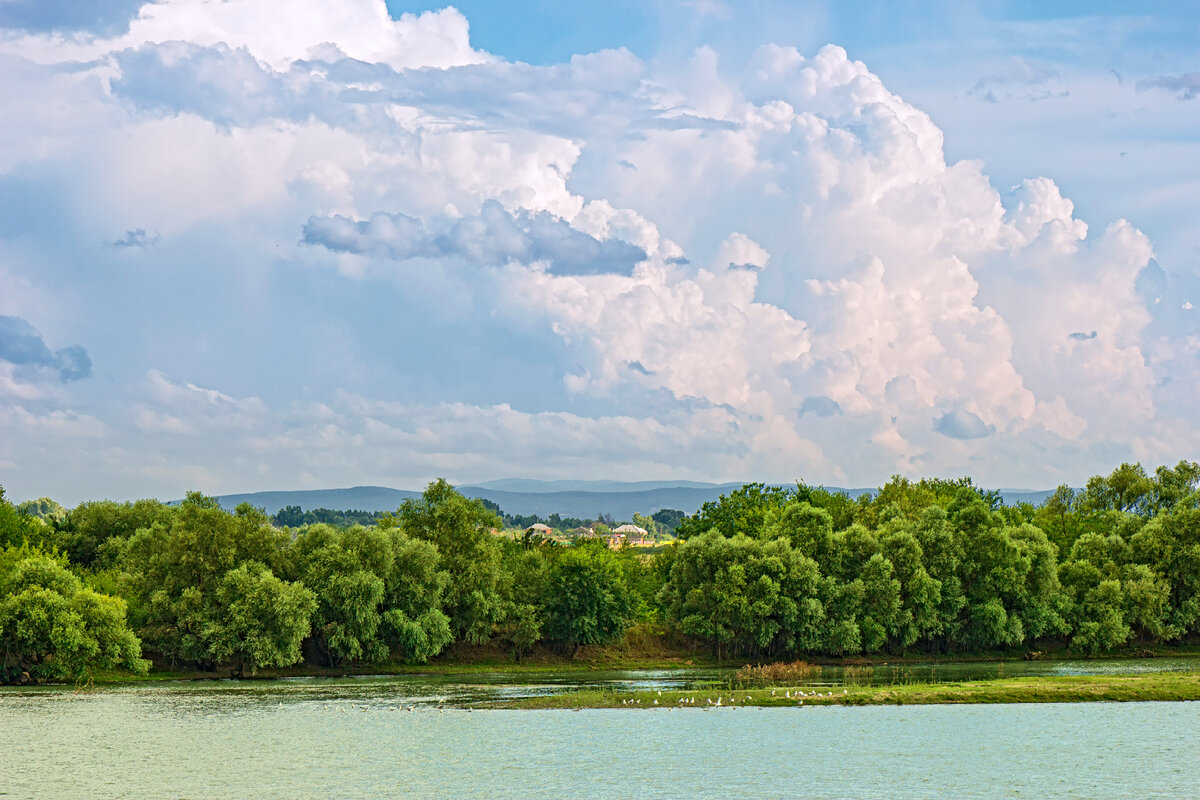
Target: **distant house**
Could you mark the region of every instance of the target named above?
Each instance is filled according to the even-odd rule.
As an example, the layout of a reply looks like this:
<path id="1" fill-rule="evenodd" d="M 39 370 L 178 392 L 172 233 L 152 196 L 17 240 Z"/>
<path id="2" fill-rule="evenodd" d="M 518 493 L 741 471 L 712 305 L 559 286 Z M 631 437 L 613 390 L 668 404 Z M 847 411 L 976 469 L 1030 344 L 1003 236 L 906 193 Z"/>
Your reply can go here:
<path id="1" fill-rule="evenodd" d="M 650 535 L 650 531 L 640 527 L 640 525 L 632 525 L 627 523 L 612 531 L 613 535 L 622 537 L 622 542 L 631 547 L 649 547 L 654 545 L 654 541 Z"/>
<path id="2" fill-rule="evenodd" d="M 550 537 L 553 533 L 553 529 L 545 524 L 539 523 L 535 523 L 525 529 L 525 533 L 532 535 L 538 535 Z"/>
<path id="3" fill-rule="evenodd" d="M 642 527 L 631 524 L 624 524 L 614 529 L 610 537 L 609 546 L 615 549 L 623 545 L 638 546 L 648 546 L 653 544 L 648 531 Z"/>

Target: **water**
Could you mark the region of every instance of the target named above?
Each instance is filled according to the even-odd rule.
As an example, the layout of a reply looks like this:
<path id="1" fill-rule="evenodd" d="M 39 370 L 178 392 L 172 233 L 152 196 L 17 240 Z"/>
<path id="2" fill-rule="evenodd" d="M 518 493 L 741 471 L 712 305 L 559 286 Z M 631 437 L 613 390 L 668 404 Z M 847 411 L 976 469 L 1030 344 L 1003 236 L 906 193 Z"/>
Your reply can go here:
<path id="1" fill-rule="evenodd" d="M 936 683 L 1023 677 L 1066 675 L 1112 675 L 1183 671 L 1193 671 L 1200 667 L 1200 659 L 1193 657 L 1171 657 L 1173 658 L 1003 661 L 875 664 L 864 674 L 852 675 L 850 683 L 881 685 L 904 683 Z M 841 685 L 846 682 L 845 667 L 825 666 L 819 675 L 804 682 L 819 685 Z"/>
<path id="2" fill-rule="evenodd" d="M 1088 797 L 1200 797 L 1200 703 L 1068 704 L 836 708 L 543 711 L 469 710 L 469 704 L 492 698 L 561 690 L 574 683 L 680 686 L 709 677 L 645 672 L 541 677 L 536 684 L 505 684 L 496 676 L 141 684 L 78 693 L 65 688 L 0 691 L 0 798 L 370 798 L 559 798 Z"/>

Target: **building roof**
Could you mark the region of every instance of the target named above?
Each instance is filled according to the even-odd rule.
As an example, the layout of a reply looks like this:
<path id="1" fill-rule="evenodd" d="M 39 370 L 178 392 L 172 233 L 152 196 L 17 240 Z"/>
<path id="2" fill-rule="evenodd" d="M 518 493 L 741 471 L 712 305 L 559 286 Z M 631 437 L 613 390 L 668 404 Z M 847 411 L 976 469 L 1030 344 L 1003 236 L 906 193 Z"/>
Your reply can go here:
<path id="1" fill-rule="evenodd" d="M 548 533 L 552 532 L 552 528 L 542 523 L 536 523 L 524 529 L 526 532 L 543 533 Z"/>
<path id="2" fill-rule="evenodd" d="M 638 526 L 630 524 L 624 524 L 614 529 L 613 533 L 628 534 L 647 535 L 648 531 Z"/>

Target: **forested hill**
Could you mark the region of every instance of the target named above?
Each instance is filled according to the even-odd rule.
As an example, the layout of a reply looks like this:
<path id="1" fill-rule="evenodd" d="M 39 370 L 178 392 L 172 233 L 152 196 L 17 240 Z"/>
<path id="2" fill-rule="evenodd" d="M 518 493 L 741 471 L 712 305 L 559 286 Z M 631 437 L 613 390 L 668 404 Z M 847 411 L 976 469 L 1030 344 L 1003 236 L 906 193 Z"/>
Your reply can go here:
<path id="1" fill-rule="evenodd" d="M 603 513 L 620 520 L 630 520 L 635 512 L 648 515 L 665 508 L 693 514 L 706 502 L 715 501 L 742 485 L 737 483 L 724 484 L 645 482 L 624 483 L 609 481 L 544 481 L 509 479 L 476 486 L 463 486 L 458 489 L 463 495 L 493 501 L 507 514 L 548 516 L 555 513 L 565 517 L 594 518 Z M 231 510 L 244 501 L 273 515 L 286 506 L 298 506 L 304 510 L 323 508 L 336 510 L 393 511 L 405 500 L 418 497 L 420 492 L 373 486 L 361 486 L 343 489 L 276 491 L 226 495 L 216 497 L 224 509 Z M 1005 505 L 1028 502 L 1038 505 L 1053 492 L 1000 489 Z M 877 490 L 864 488 L 848 489 L 825 487 L 832 492 L 844 492 L 852 498 Z"/>

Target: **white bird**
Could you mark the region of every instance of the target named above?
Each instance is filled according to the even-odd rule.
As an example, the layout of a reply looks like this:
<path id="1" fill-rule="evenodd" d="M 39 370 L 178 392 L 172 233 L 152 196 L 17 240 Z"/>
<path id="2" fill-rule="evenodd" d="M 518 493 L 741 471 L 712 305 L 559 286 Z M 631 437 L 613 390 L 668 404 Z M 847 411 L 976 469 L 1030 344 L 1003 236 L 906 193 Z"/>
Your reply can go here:
<path id="1" fill-rule="evenodd" d="M 657 699 L 656 698 L 653 702 L 654 705 L 659 705 L 659 703 Z"/>

